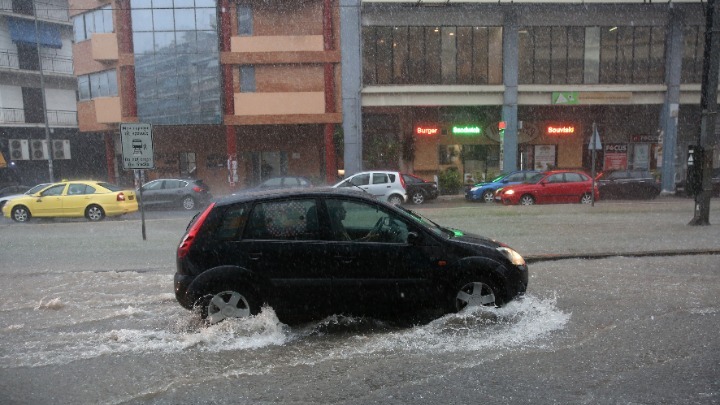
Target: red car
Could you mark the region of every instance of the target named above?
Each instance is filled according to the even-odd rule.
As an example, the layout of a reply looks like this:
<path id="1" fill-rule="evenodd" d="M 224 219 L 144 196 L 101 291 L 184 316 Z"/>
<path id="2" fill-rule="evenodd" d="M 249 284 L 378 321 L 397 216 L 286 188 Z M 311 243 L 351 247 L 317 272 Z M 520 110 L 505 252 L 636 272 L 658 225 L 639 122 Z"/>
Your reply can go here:
<path id="1" fill-rule="evenodd" d="M 503 187 L 496 191 L 495 200 L 504 204 L 515 204 L 528 205 L 550 203 L 579 203 L 588 204 L 592 202 L 592 181 L 589 175 L 581 171 L 563 170 L 555 170 L 539 173 L 523 183 Z M 595 200 L 599 199 L 598 185 L 595 183 Z"/>

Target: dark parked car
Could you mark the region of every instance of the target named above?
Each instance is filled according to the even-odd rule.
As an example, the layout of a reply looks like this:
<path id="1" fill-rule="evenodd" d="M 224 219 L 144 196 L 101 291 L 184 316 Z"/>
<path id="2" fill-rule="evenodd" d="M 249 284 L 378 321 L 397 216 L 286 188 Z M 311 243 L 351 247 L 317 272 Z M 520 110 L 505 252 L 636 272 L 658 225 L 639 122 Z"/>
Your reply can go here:
<path id="1" fill-rule="evenodd" d="M 712 186 L 712 196 L 720 196 L 720 168 L 714 168 L 712 171 L 712 176 L 711 180 Z M 685 196 L 691 196 L 686 189 L 686 180 L 684 178 L 676 183 L 676 195 Z"/>
<path id="2" fill-rule="evenodd" d="M 156 179 L 147 183 L 142 186 L 142 197 L 139 193 L 137 194 L 142 200 L 144 207 L 179 207 L 188 210 L 196 209 L 207 204 L 212 198 L 209 187 L 201 180 L 191 179 Z"/>
<path id="3" fill-rule="evenodd" d="M 489 203 L 494 201 L 494 195 L 496 190 L 502 187 L 523 182 L 531 178 L 539 172 L 532 170 L 520 170 L 501 174 L 488 182 L 477 183 L 466 191 L 465 199 L 469 201 L 480 201 Z"/>
<path id="4" fill-rule="evenodd" d="M 528 281 L 528 268 L 523 258 L 508 246 L 484 237 L 441 226 L 399 206 L 394 206 L 352 188 L 322 188 L 274 191 L 233 195 L 212 203 L 192 220 L 177 250 L 177 270 L 173 280 L 176 298 L 183 307 L 197 310 L 209 323 L 257 314 L 264 303 L 270 305 L 283 322 L 320 318 L 335 313 L 388 316 L 393 317 L 411 314 L 424 316 L 459 311 L 467 306 L 490 305 L 499 306 L 525 293 Z"/>
<path id="5" fill-rule="evenodd" d="M 273 177 L 266 180 L 256 186 L 241 190 L 242 192 L 253 191 L 258 191 L 278 189 L 297 188 L 306 188 L 313 187 L 312 182 L 307 178 L 299 176 L 281 176 L 279 177 Z"/>
<path id="6" fill-rule="evenodd" d="M 418 205 L 430 200 L 436 199 L 439 194 L 437 183 L 425 180 L 414 175 L 403 173 L 402 174 L 408 198 L 408 201 Z"/>
<path id="7" fill-rule="evenodd" d="M 602 199 L 652 199 L 658 196 L 661 191 L 661 185 L 659 181 L 652 173 L 647 170 L 615 170 L 600 173 L 596 179 Z"/>

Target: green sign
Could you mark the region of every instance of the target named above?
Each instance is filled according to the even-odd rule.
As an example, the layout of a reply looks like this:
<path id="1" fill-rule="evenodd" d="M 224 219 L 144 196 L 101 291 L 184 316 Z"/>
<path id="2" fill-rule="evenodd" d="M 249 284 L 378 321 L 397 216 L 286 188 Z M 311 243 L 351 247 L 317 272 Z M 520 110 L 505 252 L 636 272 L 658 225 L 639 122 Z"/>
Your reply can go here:
<path id="1" fill-rule="evenodd" d="M 478 135 L 482 132 L 480 127 L 471 125 L 469 126 L 453 126 L 451 130 L 452 134 L 459 135 Z"/>
<path id="2" fill-rule="evenodd" d="M 575 105 L 579 104 L 579 92 L 552 92 L 552 104 L 557 105 Z"/>

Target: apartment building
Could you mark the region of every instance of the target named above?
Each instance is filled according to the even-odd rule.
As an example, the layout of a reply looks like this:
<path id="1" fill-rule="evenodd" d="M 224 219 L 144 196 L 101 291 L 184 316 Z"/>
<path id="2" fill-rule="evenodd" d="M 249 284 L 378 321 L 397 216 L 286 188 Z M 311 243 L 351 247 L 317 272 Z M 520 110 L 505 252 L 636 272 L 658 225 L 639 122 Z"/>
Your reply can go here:
<path id="1" fill-rule="evenodd" d="M 259 182 L 268 177 L 289 174 L 308 176 L 322 182 L 335 179 L 338 171 L 333 137 L 341 120 L 340 107 L 338 17 L 337 6 L 327 0 L 292 2 L 284 1 L 174 0 L 70 0 L 70 14 L 74 27 L 73 53 L 79 89 L 78 114 L 80 132 L 94 134 L 105 142 L 106 164 L 110 180 L 122 184 L 133 182 L 132 173 L 122 170 L 119 128 L 122 123 L 138 122 L 152 124 L 156 168 L 147 172 L 148 177 L 198 177 L 208 183 L 215 194 L 219 194 Z"/>
<path id="2" fill-rule="evenodd" d="M 76 103 L 77 81 L 73 74 L 72 47 L 72 25 L 68 15 L 67 0 L 0 0 L 0 149 L 3 153 L 6 167 L 0 169 L 5 180 L 31 185 L 53 179 L 86 177 L 95 174 L 94 161 L 103 158 L 103 154 L 96 151 L 100 145 L 92 138 L 79 134 Z"/>

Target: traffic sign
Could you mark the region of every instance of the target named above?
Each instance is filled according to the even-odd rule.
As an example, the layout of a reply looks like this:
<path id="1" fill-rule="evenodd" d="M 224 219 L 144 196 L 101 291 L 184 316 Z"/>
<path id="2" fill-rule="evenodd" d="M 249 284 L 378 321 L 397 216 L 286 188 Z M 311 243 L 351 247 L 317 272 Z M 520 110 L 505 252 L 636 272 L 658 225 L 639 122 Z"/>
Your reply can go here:
<path id="1" fill-rule="evenodd" d="M 602 147 L 599 133 L 598 132 L 597 128 L 594 123 L 593 126 L 593 132 L 588 146 L 588 150 L 602 150 Z"/>
<path id="2" fill-rule="evenodd" d="M 122 150 L 123 169 L 155 169 L 154 158 L 154 151 L 152 131 L 152 125 L 139 123 L 124 123 L 120 126 Z"/>

